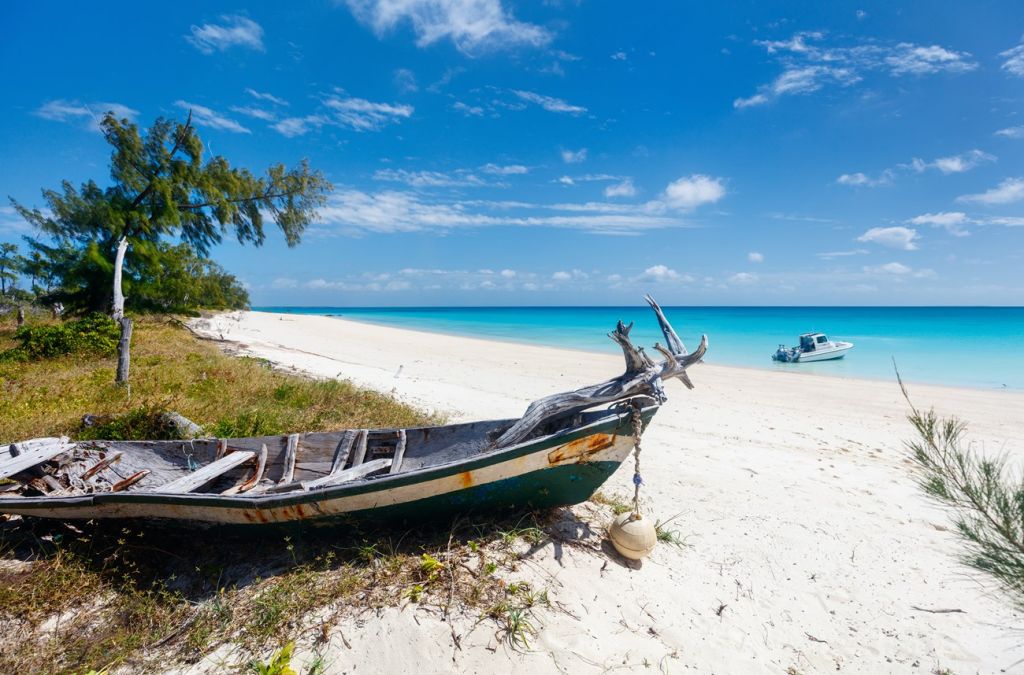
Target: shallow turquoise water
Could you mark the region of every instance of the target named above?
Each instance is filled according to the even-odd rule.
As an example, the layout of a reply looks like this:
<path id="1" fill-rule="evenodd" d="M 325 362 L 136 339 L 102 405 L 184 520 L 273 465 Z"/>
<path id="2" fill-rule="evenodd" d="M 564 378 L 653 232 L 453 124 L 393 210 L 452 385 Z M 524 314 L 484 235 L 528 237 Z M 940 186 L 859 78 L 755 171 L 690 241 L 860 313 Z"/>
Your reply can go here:
<path id="1" fill-rule="evenodd" d="M 893 358 L 905 380 L 950 385 L 1024 390 L 1024 308 L 874 307 L 664 307 L 665 313 L 689 349 L 697 345 L 701 333 L 708 334 L 710 346 L 706 361 L 710 363 L 890 380 L 894 379 Z M 632 335 L 636 344 L 648 347 L 663 340 L 652 312 L 644 305 L 629 307 L 341 308 L 329 307 L 262 307 L 257 310 L 302 314 L 326 315 L 399 327 L 571 348 L 615 352 L 619 349 L 606 335 L 619 319 L 636 322 Z M 776 364 L 770 357 L 780 343 L 794 345 L 800 332 L 825 331 L 831 338 L 855 342 L 855 347 L 843 360 L 802 364 Z"/>

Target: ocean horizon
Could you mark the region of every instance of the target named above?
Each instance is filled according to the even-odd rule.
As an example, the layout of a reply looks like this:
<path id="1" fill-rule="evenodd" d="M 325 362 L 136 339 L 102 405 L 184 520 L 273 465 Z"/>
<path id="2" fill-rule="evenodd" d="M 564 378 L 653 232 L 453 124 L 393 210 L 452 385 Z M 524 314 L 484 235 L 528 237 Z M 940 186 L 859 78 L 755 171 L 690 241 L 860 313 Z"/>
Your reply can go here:
<path id="1" fill-rule="evenodd" d="M 831 376 L 895 380 L 894 361 L 905 381 L 976 388 L 1024 390 L 1024 307 L 955 307 L 951 306 L 867 307 L 664 306 L 665 313 L 689 349 L 696 347 L 702 333 L 709 335 L 708 363 Z M 329 316 L 409 329 L 541 345 L 613 353 L 619 349 L 606 335 L 619 320 L 636 323 L 631 335 L 637 345 L 650 349 L 656 341 L 664 342 L 652 312 L 646 305 L 624 306 L 380 307 L 311 307 L 257 306 L 254 311 Z M 817 363 L 785 364 L 770 360 L 778 345 L 795 346 L 801 333 L 824 332 L 832 339 L 854 342 L 855 347 L 844 359 Z"/>

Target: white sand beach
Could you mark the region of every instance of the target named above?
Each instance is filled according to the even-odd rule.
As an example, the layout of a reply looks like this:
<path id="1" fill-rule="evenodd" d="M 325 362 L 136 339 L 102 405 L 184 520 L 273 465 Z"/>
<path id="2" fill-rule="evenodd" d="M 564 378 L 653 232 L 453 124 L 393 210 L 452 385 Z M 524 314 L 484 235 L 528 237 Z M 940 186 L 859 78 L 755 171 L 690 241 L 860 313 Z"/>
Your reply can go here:
<path id="1" fill-rule="evenodd" d="M 460 649 L 453 644 L 450 628 L 440 618 L 413 605 L 343 622 L 330 639 L 329 672 L 601 673 L 612 671 L 728 673 L 930 673 L 944 667 L 955 673 L 1024 672 L 1021 616 L 982 579 L 955 560 L 961 548 L 946 513 L 929 502 L 915 485 L 902 443 L 912 433 L 896 382 L 844 379 L 700 364 L 689 371 L 697 389 L 689 391 L 676 381 L 665 383 L 670 400 L 657 415 L 643 442 L 644 510 L 662 520 L 678 515 L 672 526 L 687 540 L 684 548 L 661 544 L 638 569 L 625 566 L 599 551 L 607 508 L 586 504 L 573 508 L 577 517 L 596 531 L 587 538 L 597 549 L 547 546 L 533 555 L 521 570 L 548 588 L 554 607 L 540 612 L 530 652 L 515 652 L 496 639 L 492 627 L 464 622 Z M 316 376 L 345 378 L 448 416 L 452 421 L 519 416 L 532 399 L 613 377 L 624 368 L 619 356 L 415 332 L 323 317 L 235 311 L 197 322 L 203 331 L 236 343 L 238 350 Z M 1024 394 L 927 386 L 909 384 L 914 403 L 967 420 L 971 439 L 982 447 L 1024 453 Z M 623 466 L 603 490 L 623 496 L 631 494 L 631 466 Z"/>

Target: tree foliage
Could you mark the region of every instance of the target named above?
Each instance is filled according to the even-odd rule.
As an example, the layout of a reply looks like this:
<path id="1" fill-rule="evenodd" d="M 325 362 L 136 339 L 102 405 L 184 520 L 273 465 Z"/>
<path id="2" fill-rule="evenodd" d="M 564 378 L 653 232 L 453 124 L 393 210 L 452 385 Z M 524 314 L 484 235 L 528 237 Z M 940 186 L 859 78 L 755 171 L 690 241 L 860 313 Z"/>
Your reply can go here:
<path id="1" fill-rule="evenodd" d="M 955 417 L 941 418 L 932 410 L 925 412 L 913 407 L 901 380 L 900 386 L 912 410 L 908 417 L 918 436 L 906 443 L 918 472 L 918 482 L 923 491 L 938 502 L 952 509 L 957 532 L 968 546 L 962 558 L 964 563 L 991 576 L 1008 595 L 1018 608 L 1024 609 L 1024 476 L 1009 468 L 1006 455 L 984 456 L 966 448 L 963 439 L 967 426 Z"/>
<path id="2" fill-rule="evenodd" d="M 123 282 L 129 308 L 141 312 L 189 313 L 197 308 L 220 309 L 243 309 L 249 306 L 248 293 L 236 278 L 211 259 L 200 257 L 188 244 L 152 243 L 142 242 L 127 259 L 123 272 Z M 92 242 L 81 248 L 67 242 L 49 245 L 33 241 L 29 244 L 45 261 L 45 268 L 61 281 L 49 291 L 37 288 L 37 295 L 42 302 L 48 304 L 59 302 L 72 312 L 103 311 L 110 305 L 113 261 L 103 255 L 98 245 Z"/>
<path id="3" fill-rule="evenodd" d="M 18 249 L 16 245 L 12 243 L 0 243 L 0 295 L 4 296 L 8 296 L 8 291 L 13 289 L 16 285 L 18 274 L 22 266 L 22 260 L 18 253 Z"/>
<path id="4" fill-rule="evenodd" d="M 181 269 L 192 267 L 228 234 L 242 243 L 262 244 L 266 237 L 266 221 L 277 225 L 290 246 L 295 245 L 325 199 L 330 183 L 304 161 L 290 170 L 280 163 L 269 167 L 263 177 L 233 166 L 220 155 L 204 159 L 204 147 L 189 118 L 184 124 L 159 118 L 144 135 L 134 123 L 107 113 L 101 125 L 106 141 L 112 146 L 110 186 L 104 188 L 91 180 L 77 187 L 65 180 L 59 190 L 43 190 L 46 210 L 26 207 L 11 199 L 17 212 L 49 239 L 46 243 L 30 241 L 37 278 L 55 280 L 59 288 L 50 295 L 79 310 L 103 311 L 109 307 L 114 255 L 122 236 L 131 243 L 125 269 L 134 275 L 136 286 L 129 294 L 129 306 L 137 309 L 177 305 L 186 296 L 193 307 L 210 306 L 203 294 L 184 290 L 162 279 L 161 264 L 168 263 L 179 282 Z M 222 269 L 206 267 L 207 281 L 202 290 L 221 292 L 211 305 L 239 295 L 237 285 L 228 282 Z M 189 253 L 164 241 L 175 235 L 188 247 Z M 173 293 L 171 299 L 157 297 L 161 287 Z M 140 282 L 148 280 L 148 294 Z"/>

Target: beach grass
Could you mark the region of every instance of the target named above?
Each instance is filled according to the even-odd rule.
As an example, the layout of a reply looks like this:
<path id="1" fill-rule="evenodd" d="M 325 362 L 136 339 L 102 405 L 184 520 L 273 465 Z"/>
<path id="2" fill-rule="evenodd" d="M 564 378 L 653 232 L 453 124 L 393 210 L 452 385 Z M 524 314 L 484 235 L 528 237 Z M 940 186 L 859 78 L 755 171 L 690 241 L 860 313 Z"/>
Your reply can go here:
<path id="1" fill-rule="evenodd" d="M 114 440 L 160 437 L 160 429 L 155 428 L 160 411 L 176 411 L 203 427 L 207 434 L 220 437 L 254 436 L 351 428 L 396 427 L 435 423 L 439 420 L 388 397 L 338 380 L 317 380 L 273 370 L 265 360 L 227 356 L 215 344 L 197 339 L 179 324 L 165 318 L 145 317 L 137 319 L 133 337 L 130 389 L 114 384 L 116 357 L 73 354 L 48 359 L 0 362 L 0 442 L 11 442 L 37 437 L 67 435 L 73 438 L 96 438 L 102 435 Z M 0 323 L 0 350 L 15 347 L 13 318 Z M 88 413 L 100 421 L 99 428 L 82 428 L 82 417 Z"/>

